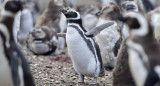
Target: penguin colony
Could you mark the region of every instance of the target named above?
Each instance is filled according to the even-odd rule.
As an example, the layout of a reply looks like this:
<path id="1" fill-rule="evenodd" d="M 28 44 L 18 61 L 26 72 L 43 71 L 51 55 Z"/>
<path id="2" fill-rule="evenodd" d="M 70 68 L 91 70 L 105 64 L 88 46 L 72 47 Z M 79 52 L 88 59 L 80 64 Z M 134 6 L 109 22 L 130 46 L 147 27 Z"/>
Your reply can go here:
<path id="1" fill-rule="evenodd" d="M 113 71 L 113 86 L 160 86 L 160 18 L 160 0 L 155 0 L 155 2 L 151 0 L 88 0 L 85 4 L 80 0 L 48 0 L 48 7 L 40 9 L 35 1 L 26 1 L 8 0 L 4 0 L 1 5 L 0 16 L 0 82 L 0 86 L 35 86 L 30 67 L 23 53 L 23 47 L 25 47 L 32 52 L 37 55 L 54 55 L 61 50 L 67 48 L 75 70 L 79 75 L 80 80 L 75 82 L 84 83 L 86 77 L 93 77 L 93 81 L 92 84 L 96 84 L 99 76 L 103 77 L 108 69 Z M 35 19 L 36 12 L 43 12 L 41 16 Z M 59 38 L 56 33 L 63 34 L 64 38 Z M 95 5 L 87 4 L 91 3 Z"/>

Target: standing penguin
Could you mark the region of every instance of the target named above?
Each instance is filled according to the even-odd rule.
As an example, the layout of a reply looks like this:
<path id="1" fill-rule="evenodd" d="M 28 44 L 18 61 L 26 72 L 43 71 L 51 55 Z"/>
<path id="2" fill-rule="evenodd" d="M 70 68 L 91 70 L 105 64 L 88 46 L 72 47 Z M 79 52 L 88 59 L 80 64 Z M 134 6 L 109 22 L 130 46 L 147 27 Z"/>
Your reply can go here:
<path id="1" fill-rule="evenodd" d="M 129 37 L 127 40 L 128 51 L 129 57 L 129 65 L 131 72 L 131 73 L 136 84 L 136 86 L 155 86 L 160 80 L 160 60 L 159 55 L 160 57 L 160 48 L 157 42 L 154 37 L 152 28 L 150 24 L 145 16 L 139 13 L 131 12 L 131 16 L 130 16 L 126 18 L 125 19 L 126 24 L 129 26 Z"/>
<path id="2" fill-rule="evenodd" d="M 126 40 L 125 38 L 122 42 L 119 52 L 117 56 L 117 59 L 115 67 L 113 71 L 113 86 L 135 86 L 135 84 L 130 71 L 128 61 L 128 56 L 127 49 Z"/>
<path id="3" fill-rule="evenodd" d="M 73 9 L 71 8 L 66 8 L 61 10 L 61 12 L 66 16 L 68 23 L 68 25 L 66 35 L 66 40 L 68 48 L 68 51 L 71 57 L 75 71 L 80 75 L 80 82 L 84 82 L 84 76 L 89 76 L 94 77 L 94 79 L 93 83 L 96 83 L 97 81 L 97 77 L 100 75 L 104 75 L 104 71 L 103 64 L 100 53 L 100 51 L 97 45 L 93 39 L 94 38 L 88 37 L 85 35 L 86 31 L 83 27 L 82 25 L 82 21 L 79 13 Z"/>
<path id="4" fill-rule="evenodd" d="M 120 30 L 118 22 L 111 19 L 111 18 L 113 15 L 117 15 L 121 13 L 120 12 L 119 7 L 115 4 L 111 2 L 109 3 L 104 5 L 100 12 L 101 16 L 100 16 L 98 21 L 97 26 L 101 25 L 105 23 L 113 21 L 114 23 L 113 25 L 101 31 L 95 38 L 96 38 L 96 42 L 97 42 L 100 48 L 103 62 L 104 63 L 104 67 L 107 68 L 113 69 L 116 61 L 116 57 L 118 52 L 118 49 L 120 46 L 118 48 L 114 48 L 116 44 L 116 43 L 118 44 L 120 44 L 116 42 L 121 42 L 119 41 L 120 39 L 120 35 L 119 30 Z M 115 51 L 117 52 L 114 52 Z"/>
<path id="5" fill-rule="evenodd" d="M 21 13 L 20 19 L 20 23 L 19 30 L 17 34 L 17 38 L 18 42 L 22 45 L 25 45 L 27 40 L 27 37 L 30 31 L 31 33 L 33 26 L 34 21 L 33 23 L 33 19 L 31 11 L 28 7 L 26 7 L 24 8 L 23 9 Z"/>
<path id="6" fill-rule="evenodd" d="M 15 41 L 13 33 L 13 24 L 15 16 L 15 15 L 18 11 L 22 9 L 23 2 L 19 1 L 11 1 L 5 0 L 7 1 L 4 1 L 1 9 L 0 16 L 0 48 L 1 46 L 0 53 L 0 73 L 0 86 L 35 86 L 34 83 L 32 75 L 30 71 L 29 65 L 23 54 L 20 50 Z"/>

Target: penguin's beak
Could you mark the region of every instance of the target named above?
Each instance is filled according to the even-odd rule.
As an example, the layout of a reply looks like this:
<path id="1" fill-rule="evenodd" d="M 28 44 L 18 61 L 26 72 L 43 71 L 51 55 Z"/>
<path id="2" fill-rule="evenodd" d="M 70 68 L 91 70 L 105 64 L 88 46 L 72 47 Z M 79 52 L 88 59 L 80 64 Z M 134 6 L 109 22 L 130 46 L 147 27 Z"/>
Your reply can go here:
<path id="1" fill-rule="evenodd" d="M 63 9 L 58 10 L 64 14 L 68 13 L 67 12 L 67 10 Z"/>

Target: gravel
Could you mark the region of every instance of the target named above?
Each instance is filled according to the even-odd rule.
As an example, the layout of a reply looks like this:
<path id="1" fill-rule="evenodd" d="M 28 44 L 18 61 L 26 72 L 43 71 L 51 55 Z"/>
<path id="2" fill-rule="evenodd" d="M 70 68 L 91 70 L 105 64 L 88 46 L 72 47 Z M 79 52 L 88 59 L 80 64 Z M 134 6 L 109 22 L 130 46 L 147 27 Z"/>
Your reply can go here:
<path id="1" fill-rule="evenodd" d="M 36 85 L 37 86 L 112 86 L 112 71 L 106 71 L 105 73 L 106 75 L 102 77 L 99 77 L 97 81 L 99 82 L 95 85 L 92 84 L 92 82 L 93 78 L 89 77 L 85 77 L 85 83 L 78 83 L 79 79 L 79 75 L 76 73 L 74 69 L 71 61 L 68 55 L 60 54 L 61 55 L 52 56 L 48 56 L 32 55 L 31 53 L 27 52 L 26 57 L 28 59 L 33 75 Z"/>

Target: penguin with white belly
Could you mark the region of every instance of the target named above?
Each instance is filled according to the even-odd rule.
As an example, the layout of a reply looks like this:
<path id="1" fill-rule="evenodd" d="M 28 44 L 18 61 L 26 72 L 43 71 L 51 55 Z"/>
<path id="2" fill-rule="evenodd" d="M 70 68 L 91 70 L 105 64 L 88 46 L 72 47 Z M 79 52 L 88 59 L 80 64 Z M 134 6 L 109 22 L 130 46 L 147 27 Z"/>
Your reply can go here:
<path id="1" fill-rule="evenodd" d="M 66 41 L 68 49 L 69 55 L 70 53 L 71 60 L 72 60 L 75 71 L 80 75 L 80 82 L 84 82 L 84 76 L 87 76 L 94 77 L 93 84 L 97 83 L 97 77 L 100 75 L 104 75 L 104 70 L 103 63 L 101 58 L 100 51 L 97 44 L 95 42 L 92 37 L 93 37 L 94 34 L 88 35 L 86 35 L 86 31 L 87 32 L 84 28 L 83 29 L 82 22 L 79 12 L 78 12 L 71 8 L 66 8 L 59 10 L 66 16 L 68 23 L 66 35 Z"/>

